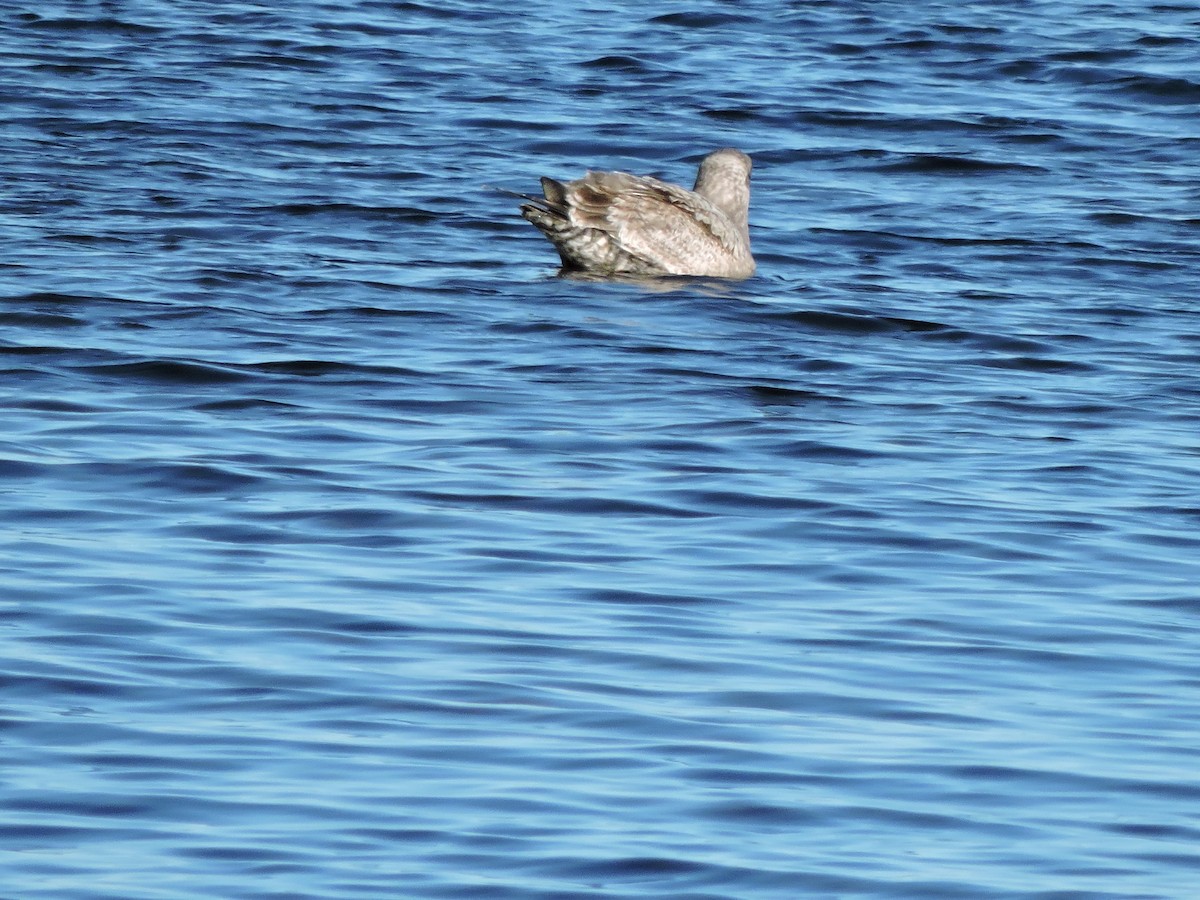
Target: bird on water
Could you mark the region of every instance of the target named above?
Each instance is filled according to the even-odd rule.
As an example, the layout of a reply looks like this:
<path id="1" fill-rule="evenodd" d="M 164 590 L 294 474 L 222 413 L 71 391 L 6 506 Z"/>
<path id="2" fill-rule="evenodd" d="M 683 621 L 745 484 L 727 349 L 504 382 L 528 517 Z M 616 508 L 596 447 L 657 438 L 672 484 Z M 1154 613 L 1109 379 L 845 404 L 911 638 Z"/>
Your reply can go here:
<path id="1" fill-rule="evenodd" d="M 750 249 L 748 222 L 751 158 L 737 149 L 727 148 L 711 152 L 701 161 L 693 190 L 653 178 L 620 172 L 588 171 L 583 178 L 565 183 L 542 176 L 543 198 L 526 197 L 520 213 L 550 240 L 560 255 L 564 272 L 606 276 L 646 277 L 672 275 L 742 279 L 751 276 L 756 268 Z"/>

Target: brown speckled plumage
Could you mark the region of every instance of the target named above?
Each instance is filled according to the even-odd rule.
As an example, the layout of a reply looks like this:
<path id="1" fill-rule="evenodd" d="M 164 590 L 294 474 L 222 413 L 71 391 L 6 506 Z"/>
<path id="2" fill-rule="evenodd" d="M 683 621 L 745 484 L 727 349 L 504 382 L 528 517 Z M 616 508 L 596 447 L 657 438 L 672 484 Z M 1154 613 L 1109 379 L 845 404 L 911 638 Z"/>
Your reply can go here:
<path id="1" fill-rule="evenodd" d="M 565 183 L 542 177 L 543 198 L 532 198 L 520 207 L 523 216 L 545 234 L 558 250 L 564 270 L 609 276 L 635 276 L 690 275 L 739 279 L 749 277 L 756 269 L 749 243 L 748 223 L 750 158 L 736 149 L 722 149 L 705 156 L 700 165 L 693 191 L 654 178 L 619 172 L 589 172 L 581 179 Z"/>

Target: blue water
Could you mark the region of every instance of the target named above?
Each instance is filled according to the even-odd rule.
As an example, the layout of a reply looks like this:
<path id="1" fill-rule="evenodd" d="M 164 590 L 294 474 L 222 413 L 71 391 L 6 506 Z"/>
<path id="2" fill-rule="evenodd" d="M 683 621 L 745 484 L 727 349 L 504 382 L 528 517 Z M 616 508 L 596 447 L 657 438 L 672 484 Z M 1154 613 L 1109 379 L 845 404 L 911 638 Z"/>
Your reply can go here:
<path id="1" fill-rule="evenodd" d="M 0 399 L 0 897 L 9 898 L 1195 898 L 1200 876 L 1200 9 L 1194 3 L 942 2 L 308 3 L 46 2 L 0 13 Z M 689 183 L 700 156 L 721 145 L 744 148 L 756 161 L 751 223 L 759 274 L 747 282 L 589 283 L 555 278 L 556 254 L 497 188 L 536 191 L 538 178 L 613 167 Z"/>

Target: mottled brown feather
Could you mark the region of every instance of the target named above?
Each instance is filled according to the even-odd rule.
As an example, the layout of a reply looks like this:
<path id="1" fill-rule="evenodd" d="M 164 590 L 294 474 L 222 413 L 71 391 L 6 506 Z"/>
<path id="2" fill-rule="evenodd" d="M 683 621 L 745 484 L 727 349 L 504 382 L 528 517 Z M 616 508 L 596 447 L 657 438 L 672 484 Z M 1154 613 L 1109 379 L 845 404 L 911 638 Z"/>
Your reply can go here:
<path id="1" fill-rule="evenodd" d="M 747 223 L 750 159 L 739 151 L 726 149 L 708 155 L 701 164 L 694 191 L 653 178 L 618 172 L 589 172 L 581 179 L 566 183 L 542 178 L 545 201 L 521 205 L 522 215 L 542 231 L 558 250 L 564 268 L 604 275 L 702 275 L 731 278 L 745 278 L 754 272 Z"/>

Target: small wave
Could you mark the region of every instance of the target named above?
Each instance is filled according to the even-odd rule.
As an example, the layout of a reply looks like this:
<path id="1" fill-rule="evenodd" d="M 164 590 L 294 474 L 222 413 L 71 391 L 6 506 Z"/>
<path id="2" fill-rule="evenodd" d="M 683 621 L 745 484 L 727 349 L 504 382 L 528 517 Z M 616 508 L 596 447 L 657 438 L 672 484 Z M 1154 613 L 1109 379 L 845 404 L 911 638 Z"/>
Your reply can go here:
<path id="1" fill-rule="evenodd" d="M 1114 62 L 1131 58 L 1139 55 L 1137 51 L 1121 48 L 1107 48 L 1065 51 L 1048 55 L 1048 59 L 1059 62 L 1077 62 L 1100 63 Z"/>
<path id="2" fill-rule="evenodd" d="M 249 364 L 243 367 L 250 371 L 279 375 L 287 375 L 308 378 L 338 376 L 365 377 L 369 376 L 408 379 L 425 377 L 425 373 L 416 370 L 399 367 L 346 363 L 332 360 L 309 359 L 293 359 L 291 360 L 278 360 Z"/>
<path id="3" fill-rule="evenodd" d="M 830 395 L 819 391 L 772 385 L 751 385 L 746 388 L 752 398 L 765 405 L 803 405 L 815 402 L 846 402 L 843 398 Z"/>
<path id="4" fill-rule="evenodd" d="M 68 32 L 81 32 L 90 31 L 128 36 L 158 35 L 164 30 L 155 26 L 113 18 L 45 18 L 33 12 L 17 16 L 27 26 L 41 30 Z"/>
<path id="5" fill-rule="evenodd" d="M 934 331 L 946 329 L 945 325 L 921 320 L 882 316 L 863 315 L 817 310 L 805 310 L 778 313 L 774 312 L 768 313 L 768 317 L 801 325 L 823 331 L 860 335 L 889 333 L 905 331 Z"/>
<path id="6" fill-rule="evenodd" d="M 439 505 L 497 509 L 571 515 L 598 516 L 641 516 L 690 519 L 708 517 L 710 513 L 681 507 L 613 497 L 589 496 L 552 497 L 548 496 L 507 494 L 476 494 L 435 491 L 416 491 L 412 496 L 417 499 Z"/>
<path id="7" fill-rule="evenodd" d="M 434 211 L 412 207 L 396 206 L 368 206 L 334 201 L 326 202 L 315 201 L 311 202 L 299 202 L 252 207 L 250 211 L 280 214 L 301 217 L 324 215 L 344 216 L 352 218 L 393 220 L 418 225 L 428 224 L 439 219 L 441 215 Z"/>
<path id="8" fill-rule="evenodd" d="M 14 312 L 0 312 L 0 325 L 19 327 L 50 328 L 77 327 L 87 325 L 86 320 L 75 316 L 56 314 L 13 311 Z"/>
<path id="9" fill-rule="evenodd" d="M 628 73 L 642 73 L 651 71 L 651 67 L 635 57 L 624 55 L 611 55 L 592 59 L 578 64 L 582 68 Z"/>
<path id="10" fill-rule="evenodd" d="M 226 69 L 249 69 L 257 71 L 263 69 L 278 68 L 305 71 L 315 73 L 333 68 L 333 60 L 277 53 L 251 53 L 223 59 L 212 64 L 217 68 Z"/>
<path id="11" fill-rule="evenodd" d="M 754 19 L 746 16 L 724 13 L 703 13 L 693 12 L 670 13 L 653 17 L 648 21 L 652 24 L 660 24 L 683 28 L 700 29 L 716 29 L 725 28 L 731 25 L 753 23 Z"/>
<path id="12" fill-rule="evenodd" d="M 707 605 L 717 605 L 727 601 L 707 596 L 653 593 L 629 590 L 607 589 L 597 589 L 582 592 L 583 598 L 591 601 L 624 605 L 647 606 L 662 606 L 685 607 Z"/>
<path id="13" fill-rule="evenodd" d="M 1145 35 L 1138 38 L 1133 42 L 1137 45 L 1155 47 L 1184 46 L 1194 45 L 1198 43 L 1196 38 L 1192 37 L 1185 37 L 1166 35 Z"/>
<path id="14" fill-rule="evenodd" d="M 47 466 L 22 460 L 0 458 L 0 479 L 28 479 L 40 477 L 49 470 Z"/>
<path id="15" fill-rule="evenodd" d="M 986 367 L 1010 369 L 1047 374 L 1071 374 L 1093 372 L 1099 368 L 1093 364 L 1076 361 L 1029 356 L 1018 356 L 1001 359 L 992 358 L 979 360 L 978 364 Z"/>
<path id="16" fill-rule="evenodd" d="M 242 492 L 266 482 L 266 479 L 233 471 L 229 468 L 207 464 L 169 464 L 154 466 L 144 473 L 143 480 L 148 486 L 188 495 L 224 494 L 230 492 Z"/>
<path id="17" fill-rule="evenodd" d="M 1116 80 L 1116 84 L 1122 92 L 1141 100 L 1172 105 L 1189 105 L 1200 104 L 1200 82 L 1178 77 L 1168 77 L 1145 75 L 1134 75 Z"/>
<path id="18" fill-rule="evenodd" d="M 115 378 L 149 382 L 202 385 L 230 384 L 248 380 L 249 376 L 228 367 L 202 363 L 170 360 L 147 360 L 138 362 L 80 366 L 80 370 L 102 378 Z"/>
<path id="19" fill-rule="evenodd" d="M 97 246 L 112 245 L 128 245 L 136 243 L 133 239 L 124 238 L 109 234 L 105 235 L 86 233 L 58 233 L 45 235 L 45 240 L 72 244 Z"/>
<path id="20" fill-rule="evenodd" d="M 296 408 L 296 405 L 266 398 L 244 397 L 196 404 L 193 409 L 201 411 L 226 412 L 286 410 Z"/>
<path id="21" fill-rule="evenodd" d="M 905 154 L 898 160 L 871 167 L 875 171 L 916 174 L 976 175 L 1003 172 L 1045 172 L 1044 167 L 1027 163 L 1004 162 L 961 156 L 951 156 L 939 154 Z"/>
<path id="22" fill-rule="evenodd" d="M 704 109 L 700 111 L 703 116 L 717 121 L 734 122 L 748 122 L 763 118 L 761 112 L 754 107 L 745 107 Z"/>

